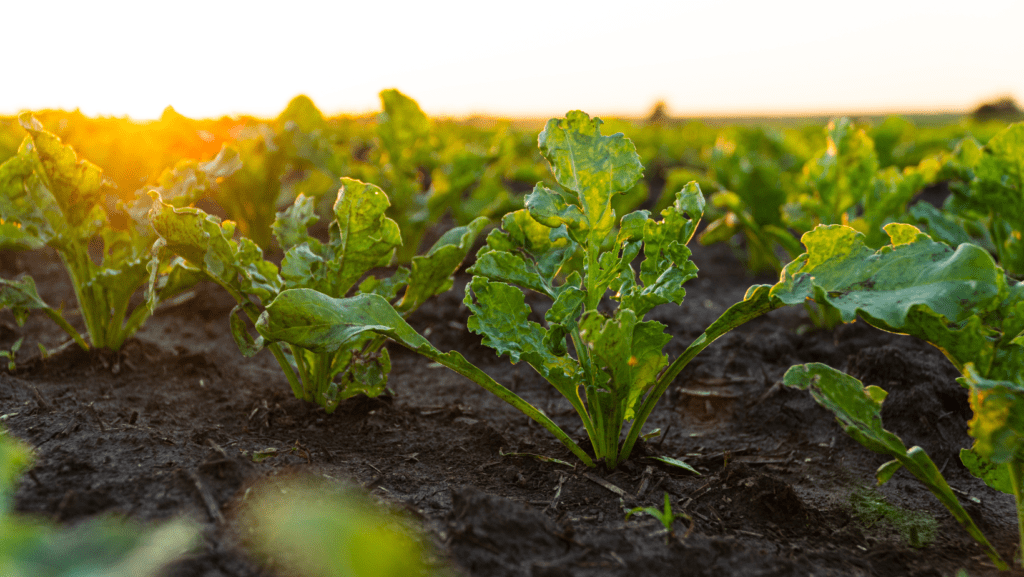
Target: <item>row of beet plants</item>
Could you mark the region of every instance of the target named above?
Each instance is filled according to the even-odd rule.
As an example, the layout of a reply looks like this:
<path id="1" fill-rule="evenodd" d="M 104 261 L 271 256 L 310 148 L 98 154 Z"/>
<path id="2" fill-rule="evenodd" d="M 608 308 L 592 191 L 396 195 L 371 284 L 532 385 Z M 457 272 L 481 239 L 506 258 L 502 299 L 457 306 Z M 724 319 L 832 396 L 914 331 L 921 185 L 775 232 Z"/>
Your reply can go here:
<path id="1" fill-rule="evenodd" d="M 400 226 L 402 244 L 396 248 L 396 261 L 407 265 L 418 252 L 429 231 L 442 217 L 449 216 L 458 225 L 467 225 L 480 215 L 495 218 L 521 205 L 521 195 L 515 195 L 507 184 L 521 180 L 527 187 L 541 170 L 535 166 L 540 161 L 524 153 L 521 135 L 504 126 L 489 131 L 451 123 L 439 124 L 426 115 L 414 100 L 394 89 L 380 92 L 382 109 L 374 124 L 325 118 L 309 97 L 297 96 L 277 118 L 267 122 L 249 121 L 230 146 L 238 151 L 243 166 L 223 181 L 212 197 L 238 225 L 239 231 L 265 250 L 273 246 L 275 240 L 272 227 L 278 211 L 301 194 L 314 199 L 317 213 L 330 217 L 339 177 L 352 177 L 387 190 L 391 203 L 385 214 Z"/>
<path id="2" fill-rule="evenodd" d="M 587 432 L 592 450 L 589 454 L 543 412 L 453 351 L 440 352 L 406 323 L 389 300 L 371 292 L 343 298 L 308 289 L 284 290 L 262 312 L 255 326 L 266 342 L 284 342 L 310 350 L 332 350 L 368 333 L 384 336 L 475 381 L 545 427 L 587 466 L 615 468 L 629 457 L 649 414 L 672 381 L 691 359 L 724 333 L 775 308 L 812 301 L 835 312 L 846 323 L 858 317 L 883 330 L 915 335 L 939 347 L 964 375 L 960 382 L 970 388 L 975 415 L 970 427 L 977 444 L 962 459 L 969 468 L 992 485 L 1022 497 L 1021 425 L 1024 413 L 1024 286 L 1007 276 L 984 249 L 967 243 L 954 250 L 906 224 L 890 223 L 884 228 L 889 242 L 878 250 L 868 247 L 866 235 L 845 225 L 820 226 L 801 237 L 806 250 L 785 267 L 777 285 L 755 285 L 671 363 L 662 350 L 671 338 L 660 323 L 642 320 L 655 305 L 683 302 L 685 282 L 698 274 L 687 247 L 704 209 L 704 198 L 695 182 L 683 188 L 657 221 L 645 210 L 618 217 L 610 206 L 613 195 L 631 188 L 643 169 L 631 142 L 622 135 L 601 136 L 599 120 L 575 111 L 563 119 L 550 121 L 539 139 L 541 151 L 552 167 L 557 188 L 539 184 L 526 199 L 526 207 L 503 217 L 501 229 L 492 231 L 469 271 L 474 275 L 466 287 L 465 302 L 471 312 L 467 328 L 483 337 L 483 343 L 514 362 L 525 360 L 572 404 Z M 786 384 L 809 389 L 821 403 L 835 411 L 847 432 L 869 448 L 895 458 L 879 470 L 878 481 L 885 482 L 902 466 L 921 480 L 951 512 L 1000 568 L 1008 567 L 961 505 L 929 457 L 918 446 L 908 450 L 898 438 L 880 426 L 880 404 L 886 393 L 876 387 L 863 388 L 852 379 L 822 364 L 791 368 Z M 553 302 L 544 316 L 545 325 L 530 321 L 525 289 L 546 296 Z M 643 254 L 638 273 L 631 263 Z M 604 303 L 607 296 L 616 303 L 612 311 Z"/>
<path id="3" fill-rule="evenodd" d="M 26 115 L 21 122 L 29 133 L 17 155 L 0 166 L 0 215 L 26 246 L 49 245 L 65 260 L 92 346 L 118 348 L 162 301 L 204 279 L 218 283 L 239 302 L 229 319 L 233 335 L 245 355 L 267 347 L 279 362 L 296 396 L 332 410 L 347 396 L 382 392 L 390 367 L 385 343 L 388 338 L 468 377 L 546 427 L 585 465 L 615 468 L 628 458 L 658 400 L 686 364 L 723 333 L 778 307 L 812 301 L 847 323 L 858 317 L 883 330 L 915 335 L 938 346 L 962 373 L 976 412 L 970 429 L 977 442 L 963 462 L 992 485 L 1022 498 L 1021 396 L 1024 391 L 1024 288 L 1001 269 L 986 250 L 968 243 L 953 249 L 904 224 L 888 223 L 885 247 L 845 225 L 820 226 L 802 236 L 804 251 L 783 268 L 778 284 L 754 286 L 672 362 L 662 351 L 671 338 L 660 323 L 643 319 L 654 306 L 683 302 L 685 282 L 698 275 L 687 247 L 706 206 L 698 184 L 686 184 L 656 219 L 644 209 L 617 216 L 612 199 L 635 186 L 644 169 L 632 143 L 622 135 L 600 135 L 601 121 L 578 111 L 549 122 L 539 139 L 540 151 L 552 168 L 554 185 L 539 183 L 525 200 L 525 208 L 506 214 L 477 254 L 465 295 L 470 329 L 499 354 L 526 361 L 573 405 L 587 433 L 591 452 L 586 451 L 545 414 L 454 352 L 440 352 L 404 320 L 429 297 L 451 288 L 452 277 L 488 220 L 481 217 L 446 233 L 427 252 L 380 279 L 367 273 L 390 263 L 403 238 L 400 225 L 388 216 L 389 198 L 379 187 L 346 178 L 334 202 L 326 241 L 307 232 L 317 219 L 314 198 L 301 195 L 274 219 L 272 231 L 285 256 L 279 266 L 265 259 L 257 243 L 235 235 L 235 226 L 189 206 L 208 185 L 240 169 L 238 157 L 226 151 L 211 162 L 181 164 L 129 206 L 106 207 L 103 175 Z M 1002 568 L 1005 564 L 961 506 L 929 458 L 917 447 L 907 450 L 897 437 L 882 429 L 878 412 L 884 393 L 821 365 L 792 368 L 786 384 L 807 388 L 836 413 L 848 432 L 868 447 L 895 456 L 878 474 L 881 483 L 903 466 L 924 482 Z M 56 321 L 84 348 L 89 346 L 61 314 L 40 299 L 28 277 L 2 283 L 1 301 L 22 321 L 29 310 L 40 309 Z M 551 299 L 544 325 L 528 320 L 527 289 Z M 120 232 L 107 227 L 108 210 L 128 213 L 134 226 Z M 873 178 L 870 171 L 853 171 L 840 180 L 852 188 L 858 178 Z M 97 237 L 104 242 L 98 265 L 86 247 Z M 145 302 L 128 312 L 129 296 L 145 287 Z M 258 336 L 251 336 L 244 318 L 255 324 Z"/>
<path id="4" fill-rule="evenodd" d="M 208 163 L 186 162 L 163 174 L 159 186 L 140 191 L 132 204 L 107 205 L 108 184 L 99 168 L 84 160 L 27 114 L 20 119 L 28 134 L 17 154 L 0 166 L 0 217 L 8 226 L 8 244 L 52 247 L 60 257 L 69 276 L 85 327 L 85 336 L 39 296 L 33 278 L 0 279 L 0 305 L 11 310 L 21 324 L 34 309 L 53 319 L 81 348 L 119 349 L 143 324 L 159 304 L 207 279 L 220 285 L 239 302 L 231 317 L 231 330 L 244 354 L 253 354 L 262 347 L 262 338 L 252 339 L 241 316 L 255 322 L 265 305 L 286 289 L 309 288 L 337 298 L 355 290 L 380 295 L 407 316 L 429 298 L 451 287 L 452 277 L 488 220 L 482 217 L 448 231 L 428 251 L 381 280 L 366 274 L 372 269 L 389 265 L 402 240 L 398 225 L 384 214 L 390 205 L 387 195 L 376 186 L 345 178 L 336 199 L 325 243 L 309 235 L 307 229 L 317 221 L 312 198 L 300 194 L 292 205 L 278 214 L 271 228 L 285 254 L 280 266 L 264 258 L 262 250 L 248 237 L 235 238 L 235 225 L 190 206 L 211 186 L 242 167 L 237 155 L 228 148 Z M 391 364 L 382 338 L 365 337 L 330 350 L 311 350 L 292 345 L 268 344 L 298 398 L 317 403 L 331 412 L 342 399 L 361 393 L 376 395 L 383 391 Z M 129 218 L 130 226 L 124 231 L 109 226 L 112 212 Z M 132 308 L 130 298 L 142 289 L 144 300 Z M 100 240 L 99 255 L 90 250 Z"/>
<path id="5" fill-rule="evenodd" d="M 781 270 L 787 258 L 794 258 L 802 252 L 798 237 L 818 225 L 845 224 L 865 234 L 867 245 L 877 249 L 887 242 L 881 229 L 890 222 L 908 222 L 922 227 L 929 235 L 954 247 L 967 241 L 991 252 L 1007 272 L 1019 279 L 1024 273 L 1024 245 L 1020 231 L 1024 229 L 1024 123 L 1013 124 L 996 132 L 989 125 L 978 129 L 984 144 L 971 134 L 942 146 L 922 146 L 928 153 L 909 156 L 918 162 L 901 167 L 890 164 L 894 159 L 888 122 L 872 130 L 842 118 L 830 121 L 819 146 L 797 134 L 738 128 L 722 131 L 707 155 L 706 182 L 715 189 L 708 200 L 717 213 L 700 238 L 702 243 L 735 242 L 743 247 L 745 261 L 751 270 Z M 923 188 L 932 185 L 948 186 L 949 192 L 938 205 L 917 196 Z"/>

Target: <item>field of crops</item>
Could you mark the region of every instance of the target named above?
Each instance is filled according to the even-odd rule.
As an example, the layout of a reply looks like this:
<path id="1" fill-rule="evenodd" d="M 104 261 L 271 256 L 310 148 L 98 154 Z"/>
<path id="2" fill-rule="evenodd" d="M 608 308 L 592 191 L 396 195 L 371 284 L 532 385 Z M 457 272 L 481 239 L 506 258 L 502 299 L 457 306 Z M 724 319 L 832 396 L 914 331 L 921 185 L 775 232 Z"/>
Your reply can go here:
<path id="1" fill-rule="evenodd" d="M 897 117 L 766 124 L 597 119 L 577 110 L 544 124 L 429 119 L 411 97 L 386 89 L 378 116 L 325 118 L 310 99 L 298 96 L 276 119 L 191 120 L 170 110 L 150 124 L 45 110 L 0 120 L 0 428 L 0 575 L 261 575 L 997 575 L 1020 573 L 1024 530 L 1024 124 L 977 117 L 932 126 Z"/>

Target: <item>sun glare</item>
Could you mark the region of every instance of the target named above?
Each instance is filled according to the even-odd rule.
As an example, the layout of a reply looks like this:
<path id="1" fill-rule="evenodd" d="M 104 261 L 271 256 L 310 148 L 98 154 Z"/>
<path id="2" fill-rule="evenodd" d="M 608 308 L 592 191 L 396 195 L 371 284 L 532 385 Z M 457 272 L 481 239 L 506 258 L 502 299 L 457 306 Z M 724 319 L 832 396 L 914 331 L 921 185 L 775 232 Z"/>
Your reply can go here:
<path id="1" fill-rule="evenodd" d="M 1024 46 L 1014 25 L 1024 19 L 1024 3 L 1004 1 L 973 3 L 868 1 L 852 6 L 799 1 L 712 3 L 649 1 L 628 6 L 610 2 L 523 2 L 511 5 L 450 0 L 428 5 L 403 0 L 387 4 L 309 1 L 292 3 L 183 1 L 172 4 L 102 0 L 90 3 L 58 2 L 43 14 L 35 3 L 16 3 L 4 8 L 7 21 L 33 24 L 7 27 L 4 40 L 13 57 L 5 63 L 7 82 L 0 94 L 0 113 L 10 115 L 26 109 L 77 108 L 90 115 L 122 115 L 155 120 L 168 104 L 189 117 L 216 117 L 226 114 L 276 115 L 295 94 L 308 94 L 328 114 L 377 111 L 377 92 L 394 86 L 415 97 L 432 116 L 494 114 L 543 117 L 578 108 L 605 115 L 641 115 L 662 99 L 674 115 L 965 109 L 1004 94 L 1024 98 Z"/>

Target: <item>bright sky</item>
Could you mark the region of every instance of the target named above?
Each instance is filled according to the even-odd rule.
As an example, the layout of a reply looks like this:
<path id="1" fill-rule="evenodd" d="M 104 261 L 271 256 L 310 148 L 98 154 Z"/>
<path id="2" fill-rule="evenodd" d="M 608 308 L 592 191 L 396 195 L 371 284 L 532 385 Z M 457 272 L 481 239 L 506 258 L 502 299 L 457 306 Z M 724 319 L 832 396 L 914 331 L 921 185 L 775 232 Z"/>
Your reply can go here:
<path id="1" fill-rule="evenodd" d="M 326 114 L 374 112 L 380 108 L 377 92 L 393 87 L 416 99 L 429 115 L 555 116 L 573 108 L 607 116 L 646 114 L 657 100 L 665 100 L 672 115 L 965 110 L 1003 95 L 1024 101 L 1024 1 L 867 0 L 843 3 L 815 1 L 603 1 L 518 0 L 514 3 L 460 0 L 320 1 L 203 1 L 42 0 L 3 3 L 0 42 L 5 56 L 0 87 L 0 116 L 39 108 L 80 108 L 85 114 L 156 118 L 168 104 L 191 118 L 240 113 L 275 117 L 295 94 L 308 94 Z"/>

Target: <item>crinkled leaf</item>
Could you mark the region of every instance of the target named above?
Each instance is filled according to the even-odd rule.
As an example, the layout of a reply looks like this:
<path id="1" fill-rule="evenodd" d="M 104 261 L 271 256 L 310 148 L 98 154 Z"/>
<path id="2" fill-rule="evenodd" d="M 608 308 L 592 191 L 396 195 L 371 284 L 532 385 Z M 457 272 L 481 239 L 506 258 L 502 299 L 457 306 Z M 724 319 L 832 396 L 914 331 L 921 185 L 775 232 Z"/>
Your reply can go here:
<path id="1" fill-rule="evenodd" d="M 37 240 L 36 242 L 45 244 L 68 232 L 68 224 L 60 207 L 53 195 L 43 184 L 39 176 L 34 173 L 37 163 L 33 154 L 31 137 L 26 136 L 18 154 L 6 160 L 0 167 L 0 217 L 4 220 L 4 224 L 18 229 L 26 236 Z"/>
<path id="2" fill-rule="evenodd" d="M 404 313 L 415 310 L 429 298 L 452 287 L 452 277 L 470 251 L 477 236 L 490 221 L 485 217 L 478 217 L 466 226 L 456 227 L 446 232 L 425 255 L 413 257 L 412 266 L 407 288 L 400 303 L 396 305 L 397 310 Z"/>
<path id="3" fill-rule="evenodd" d="M 464 301 L 472 313 L 467 322 L 467 329 L 483 337 L 483 343 L 496 351 L 500 355 L 508 354 L 513 363 L 525 360 L 565 395 L 574 395 L 580 365 L 571 357 L 554 355 L 545 343 L 546 330 L 538 324 L 527 319 L 530 310 L 520 289 L 500 282 L 490 282 L 481 277 L 475 277 L 467 286 Z"/>
<path id="4" fill-rule="evenodd" d="M 531 194 L 526 197 L 525 204 L 531 216 L 544 225 L 553 228 L 564 225 L 578 242 L 583 242 L 586 233 L 589 229 L 589 221 L 578 205 L 567 203 L 562 196 L 538 183 Z"/>
<path id="5" fill-rule="evenodd" d="M 620 308 L 613 318 L 606 318 L 595 311 L 587 314 L 580 322 L 581 336 L 589 346 L 598 367 L 610 376 L 608 386 L 625 419 L 632 419 L 635 405 L 641 394 L 653 384 L 659 372 L 669 362 L 662 351 L 672 336 L 664 333 L 665 326 L 655 321 L 639 321 L 633 310 Z"/>
<path id="6" fill-rule="evenodd" d="M 316 199 L 300 194 L 296 199 L 293 204 L 283 211 L 279 212 L 272 226 L 273 233 L 277 239 L 283 251 L 287 251 L 308 239 L 307 229 L 320 219 L 316 214 Z"/>
<path id="7" fill-rule="evenodd" d="M 577 279 L 575 282 L 571 281 L 566 283 L 565 290 L 562 290 L 552 305 L 545 314 L 545 320 L 552 325 L 557 324 L 567 324 L 574 323 L 579 317 L 586 295 L 584 291 L 580 290 Z"/>
<path id="8" fill-rule="evenodd" d="M 378 186 L 343 177 L 341 189 L 334 207 L 336 220 L 331 227 L 331 245 L 334 253 L 331 268 L 332 296 L 342 296 L 370 268 L 388 264 L 395 248 L 402 244 L 398 225 L 384 214 L 390 203 L 386 195 Z"/>
<path id="9" fill-rule="evenodd" d="M 1013 487 L 1009 472 L 1005 466 L 993 462 L 983 457 L 973 450 L 964 448 L 959 451 L 960 459 L 964 466 L 976 477 L 980 478 L 990 487 L 1004 493 L 1013 494 Z"/>
<path id="10" fill-rule="evenodd" d="M 894 243 L 875 252 L 865 245 L 863 235 L 847 227 L 837 226 L 820 227 L 804 235 L 803 241 L 809 251 L 784 269 L 780 282 L 772 290 L 772 295 L 788 304 L 797 304 L 809 298 L 832 306 L 839 310 L 844 321 L 849 322 L 859 315 L 871 324 L 885 330 L 919 336 L 938 346 L 959 366 L 977 357 L 993 347 L 991 329 L 982 329 L 979 315 L 997 307 L 1006 290 L 1006 279 L 988 253 L 974 245 L 962 245 L 955 250 L 920 233 L 912 226 L 893 223 L 885 227 Z"/>
<path id="11" fill-rule="evenodd" d="M 206 162 L 200 162 L 192 159 L 180 161 L 173 169 L 167 169 L 160 175 L 156 188 L 148 187 L 135 192 L 136 199 L 123 209 L 138 222 L 145 222 L 146 217 L 154 202 L 148 191 L 156 190 L 162 201 L 177 208 L 189 206 L 209 192 L 219 179 L 228 177 L 243 167 L 238 151 L 233 148 L 224 145 L 215 158 Z"/>
<path id="12" fill-rule="evenodd" d="M 534 263 L 510 252 L 498 251 L 491 251 L 478 255 L 476 262 L 467 271 L 473 274 L 499 282 L 512 284 L 550 296 L 554 294 L 554 290 L 538 272 Z"/>
<path id="13" fill-rule="evenodd" d="M 483 336 L 483 344 L 494 349 L 499 356 L 508 354 L 512 363 L 517 363 L 521 354 L 533 350 L 540 350 L 539 344 L 543 340 L 544 330 L 539 324 L 527 320 L 530 310 L 520 289 L 501 282 L 490 282 L 480 277 L 474 277 L 467 289 L 465 301 L 473 314 L 469 317 L 467 326 L 470 331 Z"/>
<path id="14" fill-rule="evenodd" d="M 689 259 L 691 253 L 686 244 L 692 237 L 703 214 L 705 202 L 697 182 L 691 182 L 678 192 L 674 203 L 662 211 L 662 220 L 645 219 L 642 234 L 645 258 L 641 264 L 640 279 L 642 286 L 634 283 L 631 269 L 626 273 L 630 275 L 617 290 L 623 307 L 632 308 L 640 317 L 657 305 L 669 302 L 681 304 L 686 292 L 682 285 L 687 281 L 697 276 L 697 268 Z M 624 241 L 623 234 L 620 230 L 620 240 Z M 633 215 L 628 215 L 622 221 L 626 221 Z M 624 229 L 629 234 L 632 227 Z"/>
<path id="15" fill-rule="evenodd" d="M 370 397 L 376 397 L 382 394 L 386 388 L 391 368 L 391 362 L 387 349 L 382 349 L 378 352 L 367 356 L 355 355 L 349 363 L 340 374 L 340 382 L 337 388 L 339 393 L 335 402 L 360 394 Z"/>
<path id="16" fill-rule="evenodd" d="M 246 357 L 251 357 L 263 349 L 264 339 L 261 335 L 254 338 L 249 332 L 244 321 L 239 315 L 242 311 L 242 305 L 236 305 L 229 314 L 230 327 L 231 333 L 241 353 Z"/>
<path id="17" fill-rule="evenodd" d="M 219 219 L 195 208 L 175 208 L 165 203 L 157 201 L 150 213 L 150 220 L 156 232 L 163 240 L 167 249 L 182 258 L 192 266 L 213 277 L 221 284 L 245 294 L 252 294 L 264 302 L 269 302 L 283 287 L 283 283 L 274 264 L 262 258 L 262 251 L 249 239 L 242 237 L 237 242 L 232 239 L 235 229 L 233 222 Z M 154 199 L 159 200 L 159 195 L 154 193 Z"/>
<path id="18" fill-rule="evenodd" d="M 973 450 L 980 456 L 994 463 L 1002 464 L 1012 460 L 1021 460 L 1024 455 L 1024 383 L 983 378 L 977 371 L 973 363 L 968 363 L 963 371 L 964 375 L 959 381 L 970 388 L 970 400 L 973 416 L 969 424 L 971 436 L 976 440 Z"/>
<path id="19" fill-rule="evenodd" d="M 29 113 L 23 113 L 19 118 L 20 125 L 29 133 L 32 140 L 26 143 L 37 158 L 41 169 L 37 174 L 43 179 L 43 183 L 53 196 L 70 226 L 76 228 L 96 220 L 99 214 L 95 209 L 103 204 L 104 196 L 113 188 L 113 182 L 106 178 L 99 167 L 85 160 L 79 160 L 77 155 L 71 147 L 62 144 L 59 138 L 45 130 L 42 125 Z"/>
<path id="20" fill-rule="evenodd" d="M 513 284 L 536 291 L 554 298 L 563 287 L 557 285 L 558 276 L 572 273 L 570 264 L 579 246 L 567 234 L 565 227 L 549 228 L 533 218 L 527 210 L 523 209 L 505 215 L 502 220 L 502 230 L 494 230 L 487 236 L 487 246 L 479 251 L 476 262 L 467 272 L 497 281 Z"/>
<path id="21" fill-rule="evenodd" d="M 634 145 L 622 134 L 604 136 L 600 134 L 600 126 L 603 122 L 598 118 L 591 118 L 583 111 L 571 111 L 562 119 L 550 119 L 539 137 L 538 142 L 542 155 L 548 160 L 558 184 L 577 195 L 579 208 L 586 219 L 586 227 L 592 239 L 603 239 L 614 226 L 615 219 L 611 204 L 612 195 L 629 190 L 643 174 L 643 167 Z"/>
<path id="22" fill-rule="evenodd" d="M 386 307 L 378 304 L 382 299 L 379 295 L 363 294 L 344 299 L 346 305 L 340 312 L 335 305 L 337 300 L 311 289 L 289 289 L 283 292 L 268 305 L 256 324 L 257 331 L 269 342 L 283 341 L 317 353 L 331 353 L 365 332 L 390 332 L 393 326 L 406 326 L 404 321 L 398 322 L 392 317 L 402 318 L 385 300 Z M 426 340 L 410 329 L 400 331 L 402 339 L 421 346 Z M 384 317 L 378 321 L 377 316 Z"/>
<path id="23" fill-rule="evenodd" d="M 359 293 L 369 293 L 378 294 L 390 302 L 395 299 L 399 291 L 408 284 L 410 273 L 409 269 L 405 267 L 398 267 L 390 277 L 382 279 L 378 279 L 370 274 L 359 286 Z"/>

